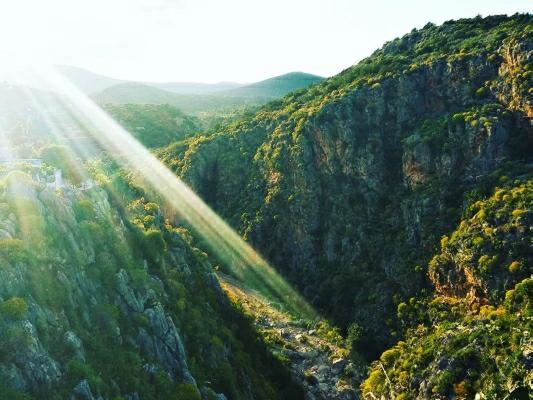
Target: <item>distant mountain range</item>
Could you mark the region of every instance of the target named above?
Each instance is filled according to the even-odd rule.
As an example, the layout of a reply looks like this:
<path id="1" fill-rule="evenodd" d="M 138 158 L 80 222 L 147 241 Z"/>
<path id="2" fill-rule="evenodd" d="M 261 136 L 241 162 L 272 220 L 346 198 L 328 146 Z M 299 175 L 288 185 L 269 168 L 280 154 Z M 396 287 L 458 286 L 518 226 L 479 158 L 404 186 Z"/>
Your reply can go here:
<path id="1" fill-rule="evenodd" d="M 123 104 L 170 104 L 188 113 L 208 112 L 229 109 L 237 107 L 263 104 L 273 99 L 280 98 L 293 91 L 321 82 L 325 78 L 302 72 L 293 72 L 254 83 L 246 84 L 231 82 L 223 82 L 211 84 L 188 82 L 169 82 L 165 83 L 143 82 L 137 82 L 115 79 L 72 66 L 58 66 L 59 71 L 77 87 L 100 103 Z"/>
<path id="2" fill-rule="evenodd" d="M 226 96 L 249 97 L 269 97 L 276 98 L 285 96 L 287 93 L 307 87 L 313 84 L 321 82 L 324 78 L 314 75 L 302 72 L 293 72 L 267 79 L 259 82 L 246 85 L 218 93 Z"/>
<path id="3" fill-rule="evenodd" d="M 126 82 L 109 87 L 102 91 L 91 95 L 94 100 L 101 104 L 168 104 L 178 108 L 187 113 L 196 113 L 218 111 L 223 111 L 238 107 L 250 105 L 251 106 L 267 102 L 269 98 L 254 98 L 230 96 L 218 95 L 216 93 L 198 94 L 187 94 L 177 93 L 162 89 L 142 83 Z"/>
<path id="4" fill-rule="evenodd" d="M 81 90 L 88 94 L 93 94 L 114 86 L 126 83 L 133 83 L 132 81 L 117 79 L 98 74 L 79 67 L 60 65 L 56 67 L 60 72 Z M 233 82 L 222 82 L 210 84 L 206 83 L 186 82 L 135 82 L 160 89 L 181 94 L 206 94 L 226 90 L 237 89 L 245 84 Z"/>

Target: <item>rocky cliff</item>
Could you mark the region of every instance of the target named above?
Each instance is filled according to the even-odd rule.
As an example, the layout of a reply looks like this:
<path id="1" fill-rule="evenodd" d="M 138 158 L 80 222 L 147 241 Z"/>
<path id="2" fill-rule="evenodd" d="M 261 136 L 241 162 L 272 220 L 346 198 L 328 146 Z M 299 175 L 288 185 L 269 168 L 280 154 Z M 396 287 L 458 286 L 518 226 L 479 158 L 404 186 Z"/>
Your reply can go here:
<path id="1" fill-rule="evenodd" d="M 210 135 L 170 146 L 159 155 L 253 244 L 321 310 L 344 327 L 354 323 L 365 331 L 358 349 L 372 359 L 403 330 L 396 318 L 396 307 L 402 300 L 431 291 L 425 267 L 437 248 L 441 236 L 450 232 L 459 220 L 463 206 L 470 197 L 486 195 L 499 175 L 526 170 L 532 142 L 531 115 L 532 50 L 531 15 L 518 15 L 511 17 L 499 16 L 447 22 L 441 26 L 427 25 L 387 44 L 367 59 L 321 84 L 266 106 L 254 116 Z"/>
<path id="2" fill-rule="evenodd" d="M 332 78 L 267 105 L 253 115 L 202 136 L 171 144 L 157 154 L 286 276 L 323 315 L 342 328 L 347 340 L 335 328 L 321 332 L 283 316 L 278 321 L 253 317 L 263 337 L 261 340 L 241 309 L 227 299 L 211 269 L 209 257 L 186 229 L 166 220 L 158 205 L 127 179 L 127 171 L 104 168 L 99 173 L 99 185 L 83 190 L 72 186 L 57 191 L 36 177 L 46 174 L 46 166 L 32 176 L 14 170 L 3 177 L 0 191 L 0 397 L 10 399 L 296 399 L 305 396 L 301 389 L 291 382 L 290 368 L 303 383 L 308 398 L 356 396 L 353 390 L 359 379 L 363 396 L 370 398 L 525 398 L 531 386 L 531 126 L 532 16 L 497 16 L 429 24 L 387 44 L 368 58 Z M 237 287 L 225 290 L 249 302 L 250 310 L 267 307 L 268 317 L 278 314 Z M 366 380 L 360 370 L 347 370 L 349 352 L 352 366 L 371 365 Z M 276 325 L 286 318 L 287 329 Z M 264 338 L 277 357 L 268 352 Z"/>
<path id="3" fill-rule="evenodd" d="M 46 171 L 45 167 L 31 170 L 32 175 L 18 170 L 6 171 L 2 180 L 0 197 L 0 399 L 68 399 L 75 400 L 130 399 L 204 399 L 297 398 L 301 395 L 291 382 L 288 372 L 269 355 L 246 319 L 227 301 L 204 254 L 195 248 L 187 231 L 164 222 L 156 204 L 134 198 L 127 208 L 117 199 L 125 194 L 98 186 L 85 190 L 68 185 L 58 190 L 45 183 Z"/>
<path id="4" fill-rule="evenodd" d="M 513 180 L 503 179 L 494 193 L 483 201 L 475 201 L 467 207 L 460 223 L 450 236 L 444 236 L 441 241 L 441 251 L 429 262 L 429 276 L 435 288 L 435 297 L 426 300 L 414 299 L 398 305 L 398 318 L 410 327 L 401 341 L 386 351 L 372 365 L 370 374 L 361 387 L 364 398 L 405 399 L 468 399 L 472 398 L 491 399 L 509 398 L 516 399 L 529 399 L 531 390 L 533 362 L 533 342 L 531 338 L 533 282 L 531 275 L 532 213 L 533 183 L 531 174 Z"/>

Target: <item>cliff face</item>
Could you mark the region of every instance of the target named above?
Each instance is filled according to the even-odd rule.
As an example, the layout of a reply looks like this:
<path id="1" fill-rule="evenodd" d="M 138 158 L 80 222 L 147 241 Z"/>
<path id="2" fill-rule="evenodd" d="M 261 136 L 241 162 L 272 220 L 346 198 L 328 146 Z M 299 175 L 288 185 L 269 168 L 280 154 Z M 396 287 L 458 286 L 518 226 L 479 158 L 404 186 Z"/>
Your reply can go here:
<path id="1" fill-rule="evenodd" d="M 531 16 L 516 16 L 511 18 L 499 17 L 452 22 L 439 27 L 429 26 L 393 41 L 364 61 L 322 84 L 266 107 L 252 118 L 212 135 L 168 148 L 160 154 L 164 159 L 322 310 L 344 326 L 354 321 L 367 332 L 360 348 L 371 356 L 393 340 L 396 329 L 395 312 L 399 301 L 429 288 L 425 268 L 442 235 L 449 233 L 458 220 L 467 195 L 481 195 L 480 187 L 491 187 L 494 174 L 524 167 L 523 160 L 530 156 L 532 132 L 528 117 L 531 111 Z"/>
<path id="2" fill-rule="evenodd" d="M 300 396 L 292 387 L 289 378 L 257 341 L 249 323 L 227 302 L 204 254 L 195 248 L 186 230 L 163 223 L 156 204 L 138 200 L 132 202 L 126 211 L 104 189 L 96 187 L 86 190 L 67 187 L 57 191 L 19 171 L 12 171 L 3 179 L 0 202 L 0 398 L 11 399 L 171 399 L 278 398 Z M 255 363 L 269 367 L 266 371 L 258 369 Z M 244 348 L 253 352 L 244 357 Z M 131 224 L 129 218 L 141 220 Z"/>
<path id="3" fill-rule="evenodd" d="M 442 399 L 499 398 L 528 399 L 531 385 L 531 372 L 533 365 L 532 341 L 529 334 L 533 309 L 531 302 L 533 292 L 531 242 L 533 180 L 530 174 L 512 180 L 507 178 L 500 181 L 498 189 L 487 199 L 473 202 L 467 207 L 460 223 L 450 236 L 444 236 L 441 241 L 441 250 L 429 263 L 429 276 L 435 287 L 435 296 L 428 301 L 411 300 L 398 305 L 398 318 L 411 327 L 402 340 L 381 355 L 380 359 L 372 364 L 370 374 L 361 387 L 364 398 L 418 399 L 437 398 Z"/>

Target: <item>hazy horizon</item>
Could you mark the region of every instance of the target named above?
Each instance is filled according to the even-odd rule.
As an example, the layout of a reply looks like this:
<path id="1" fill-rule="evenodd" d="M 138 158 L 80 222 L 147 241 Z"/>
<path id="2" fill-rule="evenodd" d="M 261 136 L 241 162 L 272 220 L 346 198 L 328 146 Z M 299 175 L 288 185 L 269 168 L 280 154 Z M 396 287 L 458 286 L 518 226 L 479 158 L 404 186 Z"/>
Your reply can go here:
<path id="1" fill-rule="evenodd" d="M 438 24 L 450 19 L 531 11 L 531 3 L 523 0 L 501 2 L 494 0 L 454 1 L 432 4 L 419 0 L 410 0 L 401 3 L 381 0 L 370 5 L 348 0 L 333 0 L 327 7 L 317 0 L 308 1 L 296 0 L 289 2 L 278 0 L 269 2 L 237 0 L 222 3 L 211 0 L 117 0 L 111 1 L 97 0 L 85 3 L 60 0 L 41 2 L 34 0 L 22 0 L 0 5 L 0 54 L 1 58 L 73 66 L 118 79 L 145 82 L 183 82 L 206 83 L 233 82 L 244 83 L 255 82 L 296 70 L 325 77 L 334 75 L 369 55 L 384 43 L 430 22 Z"/>
<path id="2" fill-rule="evenodd" d="M 178 80 L 142 80 L 144 81 L 136 80 L 129 80 L 118 76 L 114 76 L 94 71 L 93 70 L 75 65 L 70 65 L 58 64 L 54 66 L 60 68 L 70 68 L 84 71 L 109 78 L 115 79 L 120 81 L 136 83 L 155 83 L 159 84 L 166 83 L 177 83 L 201 85 L 233 84 L 244 85 L 252 84 L 280 76 L 292 73 L 302 73 L 315 75 L 324 78 L 328 78 L 328 76 L 323 76 L 310 73 L 307 71 L 287 71 L 278 75 L 270 76 L 266 76 L 255 81 L 251 81 L 223 80 L 210 82 Z"/>

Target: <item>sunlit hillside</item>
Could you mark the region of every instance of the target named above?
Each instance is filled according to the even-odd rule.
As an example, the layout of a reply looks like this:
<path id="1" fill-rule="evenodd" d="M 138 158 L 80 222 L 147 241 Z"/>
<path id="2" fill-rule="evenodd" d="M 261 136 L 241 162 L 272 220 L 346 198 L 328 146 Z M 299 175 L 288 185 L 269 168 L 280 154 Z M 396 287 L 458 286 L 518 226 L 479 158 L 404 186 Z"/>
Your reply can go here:
<path id="1" fill-rule="evenodd" d="M 0 69 L 0 400 L 456 400 L 529 399 L 533 390 L 532 293 L 533 233 L 533 15 L 519 13 L 427 23 L 386 43 L 360 61 L 327 78 L 305 73 L 267 74 L 263 80 L 208 80 L 216 83 L 176 80 L 145 75 L 144 65 L 132 63 L 126 79 L 112 73 L 94 74 L 84 67 L 67 67 L 53 58 L 70 40 L 62 30 L 59 46 L 49 41 L 51 64 L 40 59 L 23 67 L 7 62 Z M 206 39 L 214 42 L 237 27 L 214 3 L 209 8 L 228 31 L 212 29 L 195 13 L 180 23 L 196 21 L 198 28 L 187 42 L 167 41 L 180 13 L 192 13 L 197 4 L 109 4 L 105 16 L 113 16 L 113 35 L 74 49 L 96 65 L 141 52 L 124 38 L 134 36 L 147 64 L 158 53 L 176 69 L 183 63 L 202 73 Z M 258 73 L 277 70 L 254 59 L 255 48 L 242 46 L 237 52 L 227 42 L 208 48 L 215 56 L 224 51 Z M 298 32 L 276 41 L 280 57 L 307 59 L 305 34 Z M 319 9 L 321 21 L 337 35 L 352 8 L 334 1 L 330 11 Z M 104 15 L 87 4 L 77 11 L 62 3 L 69 25 L 98 20 Z M 307 8 L 282 7 L 295 26 L 305 26 Z M 334 56 L 332 43 L 316 43 L 320 62 Z M 271 35 L 288 24 L 281 10 L 270 23 Z M 239 27 L 234 40 L 252 40 L 257 32 Z M 184 57 L 192 43 L 199 43 L 195 57 Z M 266 9 L 252 13 L 242 4 L 245 15 L 269 15 Z M 21 49 L 32 45 L 19 37 Z M 146 20 L 142 35 L 133 35 Z M 377 33 L 367 26 L 369 40 Z"/>

